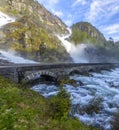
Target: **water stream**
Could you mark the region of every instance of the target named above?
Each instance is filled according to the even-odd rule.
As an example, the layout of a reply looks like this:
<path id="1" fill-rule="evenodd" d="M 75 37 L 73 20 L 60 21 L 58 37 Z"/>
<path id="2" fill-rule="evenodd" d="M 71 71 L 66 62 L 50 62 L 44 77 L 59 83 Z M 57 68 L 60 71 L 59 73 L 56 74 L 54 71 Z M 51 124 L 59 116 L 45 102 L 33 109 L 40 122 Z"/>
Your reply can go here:
<path id="1" fill-rule="evenodd" d="M 96 127 L 100 127 L 104 129 L 105 130 L 111 130 L 111 125 L 110 121 L 112 121 L 112 117 L 115 112 L 116 112 L 118 107 L 119 107 L 119 77 L 119 70 L 118 68 L 110 71 L 103 71 L 100 73 L 91 73 L 90 72 L 91 76 L 86 76 L 78 75 L 72 76 L 69 78 L 76 80 L 78 84 L 79 80 L 80 81 L 84 84 L 77 87 L 75 87 L 71 85 L 65 85 L 64 87 L 69 94 L 70 94 L 70 98 L 72 103 L 71 114 L 76 117 L 83 122 L 89 125 L 92 125 Z M 58 87 L 54 85 L 38 84 L 40 85 L 33 86 L 32 88 L 33 90 L 38 92 L 42 95 L 47 98 L 58 93 Z M 93 107 L 94 111 L 93 112 L 89 109 Z"/>

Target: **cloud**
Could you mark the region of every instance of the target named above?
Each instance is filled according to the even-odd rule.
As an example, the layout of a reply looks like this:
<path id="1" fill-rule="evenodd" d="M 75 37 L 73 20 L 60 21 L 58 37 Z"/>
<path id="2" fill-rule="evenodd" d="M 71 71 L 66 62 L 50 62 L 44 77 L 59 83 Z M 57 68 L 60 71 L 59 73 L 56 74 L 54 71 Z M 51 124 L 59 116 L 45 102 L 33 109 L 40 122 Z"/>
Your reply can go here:
<path id="1" fill-rule="evenodd" d="M 115 24 L 111 25 L 107 27 L 106 27 L 102 30 L 104 31 L 108 34 L 114 34 L 119 32 L 119 24 Z"/>
<path id="2" fill-rule="evenodd" d="M 52 12 L 55 16 L 56 15 L 61 18 L 61 17 L 65 16 L 64 15 L 62 11 L 57 11 L 53 9 L 52 8 Z"/>
<path id="3" fill-rule="evenodd" d="M 66 25 L 70 27 L 72 25 L 73 21 L 70 19 L 71 20 L 68 19 L 64 21 Z"/>
<path id="4" fill-rule="evenodd" d="M 85 5 L 86 4 L 86 0 L 75 0 L 75 1 L 72 5 L 73 7 L 79 5 L 80 4 Z"/>
<path id="5" fill-rule="evenodd" d="M 58 0 L 38 0 L 38 2 L 42 4 L 47 8 L 51 9 L 60 1 Z"/>
<path id="6" fill-rule="evenodd" d="M 58 3 L 60 1 L 58 0 L 48 0 L 49 4 L 51 7 Z"/>
<path id="7" fill-rule="evenodd" d="M 113 15 L 119 12 L 119 1 L 117 0 L 107 0 L 109 1 L 103 0 L 93 0 L 91 4 L 90 5 L 89 11 L 88 11 L 86 16 L 88 21 L 94 22 L 98 20 L 102 20 L 103 18 L 103 20 L 111 18 Z"/>
<path id="8" fill-rule="evenodd" d="M 90 7 L 90 11 L 89 11 L 87 19 L 90 21 L 94 21 L 95 19 L 101 11 L 101 2 L 99 1 L 95 1 L 91 3 Z"/>
<path id="9" fill-rule="evenodd" d="M 115 43 L 117 41 L 119 41 L 119 36 L 115 36 L 114 39 Z"/>
<path id="10" fill-rule="evenodd" d="M 68 16 L 64 18 L 64 21 L 67 26 L 71 26 L 72 25 L 74 20 L 74 16 L 72 14 L 68 14 L 70 15 L 66 15 Z"/>

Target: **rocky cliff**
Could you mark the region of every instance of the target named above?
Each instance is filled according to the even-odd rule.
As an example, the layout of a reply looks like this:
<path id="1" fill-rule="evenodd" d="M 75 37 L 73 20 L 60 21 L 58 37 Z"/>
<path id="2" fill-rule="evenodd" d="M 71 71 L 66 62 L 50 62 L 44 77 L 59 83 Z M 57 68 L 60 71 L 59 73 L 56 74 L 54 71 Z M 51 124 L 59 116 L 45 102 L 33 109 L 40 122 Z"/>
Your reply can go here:
<path id="1" fill-rule="evenodd" d="M 106 42 L 105 38 L 101 32 L 92 25 L 90 23 L 86 22 L 79 22 L 77 23 L 73 25 L 72 25 L 71 29 L 72 27 L 72 33 L 73 31 L 71 38 L 75 43 L 79 43 L 82 42 L 86 43 L 87 42 L 94 43 L 98 43 L 100 44 Z"/>

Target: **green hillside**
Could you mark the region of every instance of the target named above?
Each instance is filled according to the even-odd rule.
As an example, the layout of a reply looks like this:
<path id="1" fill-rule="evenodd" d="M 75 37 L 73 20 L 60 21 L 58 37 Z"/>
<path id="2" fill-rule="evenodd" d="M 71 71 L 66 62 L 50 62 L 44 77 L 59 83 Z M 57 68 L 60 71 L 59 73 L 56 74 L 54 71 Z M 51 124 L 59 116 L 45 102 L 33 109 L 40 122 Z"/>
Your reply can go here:
<path id="1" fill-rule="evenodd" d="M 0 76 L 0 130 L 91 130 L 91 127 L 89 127 L 81 123 L 77 120 L 70 117 L 69 116 L 69 112 L 70 102 L 68 94 L 63 90 L 60 91 L 58 95 L 51 98 L 46 99 L 37 93 L 31 90 L 24 85 L 18 85 L 8 80 L 4 79 Z"/>
<path id="2" fill-rule="evenodd" d="M 72 31 L 71 40 L 74 41 L 75 44 L 82 43 L 88 43 L 99 44 L 103 44 L 107 41 L 106 40 L 101 32 L 89 23 L 87 22 L 79 22 L 77 23 L 72 25 Z"/>

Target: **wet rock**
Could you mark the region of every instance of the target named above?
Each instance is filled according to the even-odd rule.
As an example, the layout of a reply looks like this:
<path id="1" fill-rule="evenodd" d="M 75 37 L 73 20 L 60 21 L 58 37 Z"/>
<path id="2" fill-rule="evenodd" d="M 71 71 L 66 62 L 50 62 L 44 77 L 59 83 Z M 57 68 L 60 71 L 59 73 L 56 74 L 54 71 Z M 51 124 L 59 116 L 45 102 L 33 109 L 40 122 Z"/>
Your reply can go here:
<path id="1" fill-rule="evenodd" d="M 77 81 L 77 83 L 79 86 L 83 86 L 84 85 L 83 82 L 79 81 Z"/>

